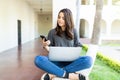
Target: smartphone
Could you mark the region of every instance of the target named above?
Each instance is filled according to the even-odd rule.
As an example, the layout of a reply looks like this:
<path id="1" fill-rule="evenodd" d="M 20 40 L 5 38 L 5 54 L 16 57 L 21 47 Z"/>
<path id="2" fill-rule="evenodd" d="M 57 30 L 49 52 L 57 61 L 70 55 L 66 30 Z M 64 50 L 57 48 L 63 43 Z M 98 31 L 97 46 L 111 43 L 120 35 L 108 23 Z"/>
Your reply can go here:
<path id="1" fill-rule="evenodd" d="M 44 38 L 46 42 L 47 41 L 46 37 L 44 35 L 40 35 L 40 36 L 43 40 Z"/>

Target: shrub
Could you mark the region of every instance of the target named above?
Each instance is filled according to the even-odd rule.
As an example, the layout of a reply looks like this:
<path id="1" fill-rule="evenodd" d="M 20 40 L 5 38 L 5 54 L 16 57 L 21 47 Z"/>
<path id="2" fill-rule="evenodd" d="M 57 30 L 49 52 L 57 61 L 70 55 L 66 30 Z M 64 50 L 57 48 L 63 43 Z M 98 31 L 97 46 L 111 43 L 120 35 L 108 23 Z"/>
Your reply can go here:
<path id="1" fill-rule="evenodd" d="M 112 59 L 106 56 L 105 56 L 100 52 L 97 53 L 97 58 L 99 59 L 109 66 L 113 69 L 117 71 L 119 74 L 120 72 L 120 63 L 119 62 Z"/>
<path id="2" fill-rule="evenodd" d="M 103 55 L 101 52 L 97 52 L 97 58 L 99 59 L 109 66 L 113 69 L 117 71 L 119 74 L 120 72 L 120 62 L 118 62 L 108 57 Z M 88 45 L 86 44 L 83 45 L 83 50 L 86 51 L 88 50 Z"/>

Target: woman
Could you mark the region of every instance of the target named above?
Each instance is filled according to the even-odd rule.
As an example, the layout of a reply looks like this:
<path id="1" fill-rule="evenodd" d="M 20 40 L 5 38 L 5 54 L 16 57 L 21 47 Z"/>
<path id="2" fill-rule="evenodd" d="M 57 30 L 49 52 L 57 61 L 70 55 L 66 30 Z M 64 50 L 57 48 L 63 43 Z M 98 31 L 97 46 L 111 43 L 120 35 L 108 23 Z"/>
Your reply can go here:
<path id="1" fill-rule="evenodd" d="M 75 30 L 72 16 L 72 12 L 68 9 L 67 8 L 60 10 L 59 14 L 58 12 L 57 24 L 56 28 L 49 31 L 47 41 L 44 41 L 44 38 L 43 41 L 43 47 L 47 50 L 49 51 L 49 47 L 47 46 L 59 46 L 63 47 L 61 46 L 68 47 L 74 47 L 81 46 L 82 48 L 82 44 L 80 44 L 79 39 L 77 35 L 76 30 Z M 66 62 L 54 62 L 49 60 L 47 56 L 37 56 L 35 59 L 35 63 L 37 67 L 47 72 L 47 74 L 44 74 L 41 79 L 42 80 L 49 80 L 52 78 L 48 75 L 51 74 L 52 74 L 56 76 L 62 78 L 66 78 L 67 80 L 70 76 L 69 75 L 69 73 L 76 73 L 74 72 L 79 71 L 90 67 L 91 65 L 92 60 L 91 57 L 87 56 L 82 56 L 75 60 L 76 61 Z M 85 78 L 83 79 L 81 79 L 85 76 L 80 76 L 79 74 L 79 79 L 85 80 Z"/>

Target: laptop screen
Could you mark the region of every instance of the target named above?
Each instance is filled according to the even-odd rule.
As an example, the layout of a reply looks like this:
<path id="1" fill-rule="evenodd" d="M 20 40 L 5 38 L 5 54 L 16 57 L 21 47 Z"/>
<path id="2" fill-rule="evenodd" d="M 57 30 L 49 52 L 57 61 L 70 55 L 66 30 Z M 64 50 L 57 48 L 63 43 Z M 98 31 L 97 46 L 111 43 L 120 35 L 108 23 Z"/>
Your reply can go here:
<path id="1" fill-rule="evenodd" d="M 49 55 L 48 53 L 49 60 L 54 61 L 72 61 L 80 57 L 80 52 L 81 54 L 82 47 L 50 47 L 49 50 Z"/>

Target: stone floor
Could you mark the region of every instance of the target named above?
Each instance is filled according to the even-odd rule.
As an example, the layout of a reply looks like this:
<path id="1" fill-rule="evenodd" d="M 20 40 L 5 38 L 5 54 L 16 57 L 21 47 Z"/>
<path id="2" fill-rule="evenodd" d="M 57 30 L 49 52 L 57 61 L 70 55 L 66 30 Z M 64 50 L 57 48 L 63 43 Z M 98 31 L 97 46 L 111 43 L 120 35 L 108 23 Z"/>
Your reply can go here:
<path id="1" fill-rule="evenodd" d="M 18 47 L 13 48 L 9 50 L 5 51 L 1 53 L 0 54 L 0 80 L 40 80 L 40 78 L 44 72 L 44 71 L 37 68 L 34 64 L 34 60 L 35 56 L 40 55 L 46 55 L 47 52 L 43 49 L 40 43 L 40 39 L 36 39 L 32 41 L 24 44 Z M 101 46 L 99 49 L 99 51 L 103 52 L 103 54 L 107 55 L 105 56 L 109 56 L 114 59 L 120 61 L 120 47 L 115 47 Z M 85 39 L 81 39 L 82 44 L 83 43 L 88 44 L 91 42 L 89 40 Z"/>

